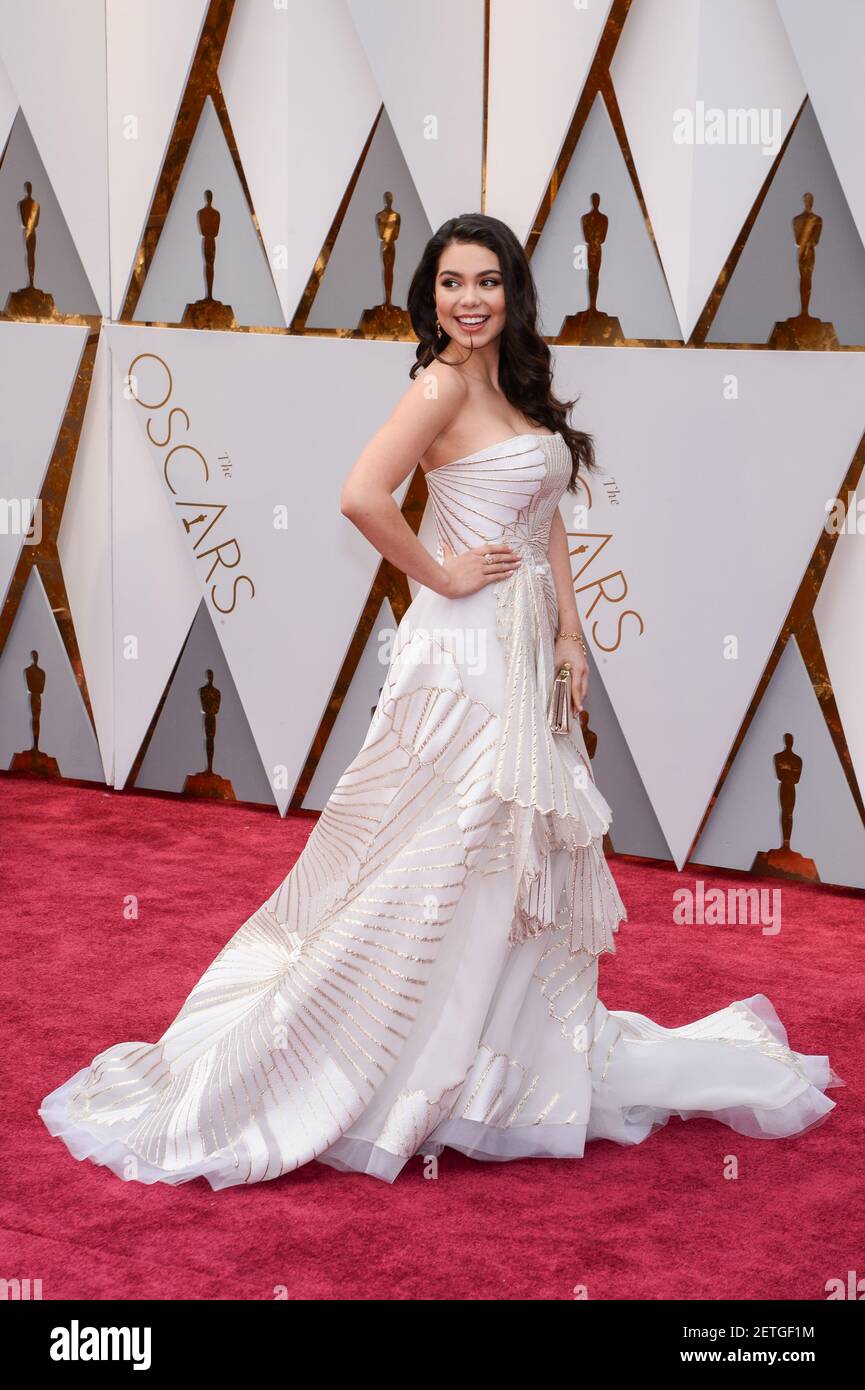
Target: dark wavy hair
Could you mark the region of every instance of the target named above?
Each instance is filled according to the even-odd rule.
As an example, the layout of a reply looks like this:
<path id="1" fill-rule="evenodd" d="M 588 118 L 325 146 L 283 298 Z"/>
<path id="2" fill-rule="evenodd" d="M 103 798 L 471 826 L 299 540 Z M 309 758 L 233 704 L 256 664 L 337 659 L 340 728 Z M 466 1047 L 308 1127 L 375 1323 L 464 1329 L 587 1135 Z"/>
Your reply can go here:
<path id="1" fill-rule="evenodd" d="M 501 220 L 484 214 L 468 213 L 447 220 L 428 241 L 411 281 L 406 305 L 419 342 L 410 375 L 413 380 L 420 369 L 429 365 L 452 340 L 448 333 L 436 338 L 435 280 L 442 251 L 452 243 L 482 244 L 498 256 L 505 291 L 506 321 L 500 337 L 498 381 L 505 396 L 526 418 L 561 433 L 572 455 L 573 465 L 567 491 L 577 492 L 579 469 L 597 469 L 593 437 L 569 426 L 567 417 L 576 401 L 561 402 L 552 393 L 551 351 L 538 330 L 537 294 L 528 259 L 513 231 Z"/>

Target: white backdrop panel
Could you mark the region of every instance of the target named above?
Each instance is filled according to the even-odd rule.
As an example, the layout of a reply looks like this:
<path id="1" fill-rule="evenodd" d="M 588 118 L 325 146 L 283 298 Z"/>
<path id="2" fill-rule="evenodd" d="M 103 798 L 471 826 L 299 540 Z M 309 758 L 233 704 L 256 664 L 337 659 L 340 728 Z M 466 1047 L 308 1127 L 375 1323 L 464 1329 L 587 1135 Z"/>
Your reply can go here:
<path id="1" fill-rule="evenodd" d="M 96 727 L 105 780 L 112 784 L 114 749 L 112 555 L 111 514 L 110 389 L 110 361 L 106 339 L 100 336 L 77 450 L 58 536 L 58 549 L 72 619 Z"/>
<path id="2" fill-rule="evenodd" d="M 12 127 L 18 108 L 18 100 L 2 59 L 0 57 L 0 152 L 2 152 Z"/>
<path id="3" fill-rule="evenodd" d="M 865 356 L 852 354 L 568 348 L 555 348 L 557 389 L 569 398 L 583 394 L 572 420 L 596 436 L 600 462 L 620 494 L 615 502 L 595 480 L 587 531 L 612 536 L 576 582 L 579 608 L 610 698 L 677 865 L 681 865 L 823 525 L 825 499 L 834 495 L 861 436 Z M 730 635 L 738 640 L 737 659 L 725 659 L 725 644 Z M 573 530 L 571 495 L 561 508 L 569 530 Z M 597 584 L 620 571 L 624 577 L 607 579 L 605 600 Z M 725 398 L 735 384 L 738 398 Z"/>
<path id="4" fill-rule="evenodd" d="M 112 317 L 120 314 L 164 158 L 178 112 L 208 4 L 206 0 L 149 0 L 145 6 L 138 0 L 107 0 L 107 87 Z"/>
<path id="5" fill-rule="evenodd" d="M 350 10 L 401 149 L 432 229 L 461 212 L 481 209 L 484 39 L 484 8 L 482 0 L 440 0 L 434 5 L 393 0 L 349 0 Z"/>
<path id="6" fill-rule="evenodd" d="M 565 138 L 605 26 L 612 0 L 598 0 L 586 7 L 576 7 L 571 0 L 491 0 L 490 19 L 485 212 L 506 221 L 522 244 L 526 241 Z"/>
<path id="7" fill-rule="evenodd" d="M 207 684 L 207 670 L 213 671 L 213 686 L 219 691 L 220 703 L 215 726 L 213 771 L 230 782 L 236 800 L 274 805 L 274 796 L 265 773 L 206 605 L 201 601 L 161 713 L 134 785 L 182 793 L 188 776 L 207 771 L 206 730 L 199 691 Z"/>
<path id="8" fill-rule="evenodd" d="M 0 56 L 15 90 L 76 245 L 102 314 L 110 314 L 109 287 L 105 0 L 6 0 L 0 0 Z"/>
<path id="9" fill-rule="evenodd" d="M 694 852 L 695 862 L 750 871 L 756 854 L 780 847 L 782 839 L 779 785 L 774 766 L 774 756 L 784 750 L 784 734 L 793 734 L 792 753 L 802 759 L 801 777 L 796 785 L 791 849 L 815 862 L 821 882 L 865 887 L 865 831 L 796 642 L 789 640 Z"/>
<path id="10" fill-rule="evenodd" d="M 393 269 L 392 304 L 406 306 L 412 274 L 432 230 L 386 112 L 378 124 L 330 253 L 306 320 L 307 328 L 335 329 L 359 325 L 365 309 L 384 303 L 385 293 L 381 247 L 376 230 L 376 215 L 384 206 L 384 190 L 393 193 L 393 206 L 400 218 Z"/>
<path id="11" fill-rule="evenodd" d="M 596 781 L 614 812 L 609 837 L 616 852 L 669 860 L 670 852 L 601 677 L 595 655 L 590 646 L 588 657 L 590 673 L 586 706 L 589 712 L 589 730 L 598 738 L 591 763 Z"/>
<path id="12" fill-rule="evenodd" d="M 688 339 L 806 92 L 773 0 L 644 0 L 631 8 L 611 65 L 611 75 L 637 172 L 683 334 Z M 697 128 L 701 126 L 697 102 L 705 109 L 778 111 L 774 144 L 738 143 L 728 135 L 736 126 L 728 124 L 724 142 L 675 143 L 674 112 L 683 108 L 695 113 Z"/>
<path id="13" fill-rule="evenodd" d="M 195 615 L 201 595 L 183 541 L 166 519 L 162 481 L 151 457 L 152 449 L 127 398 L 124 377 L 128 366 L 127 330 L 111 324 L 102 329 L 111 353 L 111 396 L 114 630 L 113 645 L 115 695 L 115 785 L 123 788 Z"/>
<path id="14" fill-rule="evenodd" d="M 860 0 L 837 0 L 815 5 L 812 0 L 776 0 L 792 49 L 803 75 L 809 95 L 861 238 L 865 242 L 865 87 L 863 80 L 863 55 L 865 51 L 865 7 Z"/>
<path id="15" fill-rule="evenodd" d="M 180 323 L 186 305 L 204 298 L 207 291 L 202 239 L 197 214 L 206 205 L 205 190 L 212 191 L 212 207 L 221 215 L 214 260 L 213 298 L 232 307 L 237 324 L 282 327 L 282 316 L 271 271 L 212 100 L 207 97 L 134 314 L 137 321 Z"/>
<path id="16" fill-rule="evenodd" d="M 387 672 L 387 660 L 393 646 L 397 625 L 389 601 L 385 597 L 376 619 L 351 683 L 343 701 L 303 802 L 304 809 L 323 809 L 337 782 L 359 751 L 367 734 Z"/>
<path id="17" fill-rule="evenodd" d="M 0 300 L 5 305 L 7 293 L 28 285 L 28 258 L 19 203 L 27 196 L 25 184 L 31 183 L 32 196 L 39 208 L 35 253 L 34 281 L 36 286 L 51 295 L 57 315 L 99 315 L 99 308 L 64 216 L 23 113 L 19 109 L 0 167 L 0 284 L 4 287 Z"/>
<path id="18" fill-rule="evenodd" d="M 565 316 L 589 307 L 588 274 L 585 265 L 575 266 L 575 249 L 585 246 L 581 218 L 591 210 L 591 193 L 600 193 L 599 211 L 609 218 L 599 282 L 598 308 L 619 318 L 625 338 L 677 339 L 681 333 L 663 272 L 602 96 L 595 100 L 533 254 L 531 264 L 541 304 L 542 333 L 553 338 L 559 334 Z"/>
<path id="19" fill-rule="evenodd" d="M 380 97 L 345 0 L 325 0 L 277 8 L 271 0 L 249 0 L 235 8 L 219 67 L 220 81 L 286 323 L 291 321 L 356 165 L 380 104 Z"/>
<path id="20" fill-rule="evenodd" d="M 128 372 L 138 354 L 159 354 L 134 365 L 139 399 L 157 403 L 167 394 L 165 366 L 171 371 L 170 397 L 157 409 L 147 409 L 130 399 L 120 407 L 149 450 L 151 471 L 162 489 L 162 512 L 148 523 L 151 560 L 136 572 L 138 589 L 144 589 L 161 566 L 162 536 L 179 533 L 185 547 L 189 567 L 207 604 L 280 810 L 285 811 L 380 561 L 377 553 L 339 511 L 341 486 L 357 455 L 408 386 L 408 367 L 415 355 L 410 344 L 112 326 L 112 352 L 118 374 Z M 178 495 L 173 497 L 164 478 L 165 465 Z"/>
<path id="21" fill-rule="evenodd" d="M 809 301 L 809 314 L 832 324 L 840 344 L 859 344 L 865 340 L 865 252 L 809 100 L 805 106 L 733 270 L 707 336 L 707 342 L 729 343 L 768 342 L 775 322 L 800 312 L 800 278 L 793 220 L 803 209 L 803 190 L 813 194 L 813 210 L 822 220 Z"/>
<path id="22" fill-rule="evenodd" d="M 0 659 L 0 767 L 8 769 L 15 754 L 29 750 L 33 743 L 30 701 L 24 672 L 31 663 L 31 652 L 36 649 L 39 666 L 46 675 L 40 714 L 39 750 L 55 759 L 61 777 L 99 782 L 103 780 L 99 751 L 87 711 L 38 571 L 34 568 L 30 572 L 18 610 Z"/>
<path id="23" fill-rule="evenodd" d="M 28 520 L 41 489 L 67 405 L 88 331 L 83 326 L 29 323 L 1 323 L 0 328 L 0 352 L 5 368 L 0 377 L 0 499 L 25 501 L 24 511 Z M 19 558 L 23 542 L 23 531 L 14 532 L 12 525 L 0 517 L 0 605 L 5 601 L 7 590 Z"/>
<path id="24" fill-rule="evenodd" d="M 814 615 L 832 686 L 859 786 L 865 795 L 865 643 L 861 640 L 865 620 L 865 489 L 861 480 L 858 492 L 849 500 L 850 524 L 859 528 L 839 535 L 814 608 Z"/>

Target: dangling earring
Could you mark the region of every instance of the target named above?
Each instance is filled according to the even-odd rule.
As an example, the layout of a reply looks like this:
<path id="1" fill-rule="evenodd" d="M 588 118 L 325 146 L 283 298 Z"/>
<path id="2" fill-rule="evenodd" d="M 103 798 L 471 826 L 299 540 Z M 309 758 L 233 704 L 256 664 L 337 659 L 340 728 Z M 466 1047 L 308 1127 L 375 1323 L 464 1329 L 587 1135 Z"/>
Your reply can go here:
<path id="1" fill-rule="evenodd" d="M 436 330 L 436 336 L 441 339 L 444 335 L 444 331 L 440 323 L 438 316 L 437 315 L 435 320 Z"/>

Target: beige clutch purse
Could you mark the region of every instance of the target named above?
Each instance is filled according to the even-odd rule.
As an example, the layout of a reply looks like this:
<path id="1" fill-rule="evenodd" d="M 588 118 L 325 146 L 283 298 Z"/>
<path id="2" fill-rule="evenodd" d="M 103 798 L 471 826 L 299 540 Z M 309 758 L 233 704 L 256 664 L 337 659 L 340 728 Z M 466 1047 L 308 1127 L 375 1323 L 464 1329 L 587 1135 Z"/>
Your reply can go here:
<path id="1" fill-rule="evenodd" d="M 549 704 L 549 721 L 552 732 L 557 733 L 568 733 L 570 728 L 571 698 L 571 666 L 569 662 L 564 662 L 553 680 Z"/>

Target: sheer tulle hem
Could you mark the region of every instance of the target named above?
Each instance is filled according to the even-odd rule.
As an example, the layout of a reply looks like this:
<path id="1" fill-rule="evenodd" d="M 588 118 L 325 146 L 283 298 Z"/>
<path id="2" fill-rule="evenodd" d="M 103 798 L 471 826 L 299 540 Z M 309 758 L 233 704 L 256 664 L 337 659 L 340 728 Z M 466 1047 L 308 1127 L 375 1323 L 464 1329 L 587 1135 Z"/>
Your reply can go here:
<path id="1" fill-rule="evenodd" d="M 71 1119 L 67 1109 L 67 1100 L 89 1074 L 90 1068 L 85 1067 L 45 1097 L 38 1112 L 52 1136 L 60 1138 L 76 1160 L 88 1159 L 98 1166 L 105 1166 L 124 1181 L 135 1181 L 149 1185 L 159 1182 L 176 1185 L 201 1177 L 205 1177 L 214 1190 L 239 1182 L 237 1167 L 224 1154 L 216 1153 L 205 1162 L 187 1169 L 169 1170 L 150 1163 L 130 1148 L 119 1135 L 124 1126 L 122 1121 L 110 1127 L 119 1133 L 117 1137 L 108 1137 L 104 1134 L 98 1134 L 81 1122 Z"/>
<path id="2" fill-rule="evenodd" d="M 440 1123 L 414 1156 L 439 1156 L 445 1148 L 453 1149 L 480 1161 L 506 1161 L 533 1158 L 584 1159 L 586 1144 L 603 1139 L 625 1146 L 640 1144 L 676 1116 L 683 1121 L 704 1118 L 715 1120 L 748 1137 L 769 1139 L 798 1136 L 824 1124 L 836 1103 L 813 1087 L 775 1111 L 759 1106 L 735 1106 L 717 1110 L 682 1110 L 643 1106 L 623 1107 L 618 1113 L 618 1126 L 600 1131 L 592 1124 L 544 1124 L 503 1129 L 463 1118 L 452 1118 Z M 343 1171 L 357 1171 L 392 1183 L 410 1159 L 392 1153 L 369 1141 L 343 1138 L 318 1157 L 318 1161 Z M 845 1085 L 832 1071 L 828 1085 Z"/>
<path id="3" fill-rule="evenodd" d="M 625 1147 L 641 1143 L 673 1119 L 712 1119 L 749 1138 L 776 1139 L 801 1135 L 823 1124 L 837 1104 L 823 1093 L 827 1088 L 846 1085 L 824 1056 L 791 1054 L 811 1079 L 793 1099 L 776 1107 L 748 1103 L 712 1108 L 681 1109 L 675 1105 L 626 1104 L 617 1099 L 609 1084 L 592 1078 L 592 1105 L 587 1123 L 540 1123 L 499 1127 L 459 1116 L 442 1119 L 412 1154 L 397 1154 L 370 1140 L 342 1135 L 316 1157 L 316 1161 L 344 1172 L 358 1172 L 392 1183 L 412 1157 L 439 1156 L 446 1147 L 482 1161 L 504 1161 L 531 1158 L 584 1158 L 586 1144 L 603 1138 Z M 61 1138 L 74 1158 L 107 1167 L 123 1180 L 178 1185 L 203 1176 L 214 1190 L 244 1183 L 243 1165 L 233 1154 L 214 1153 L 203 1163 L 172 1171 L 152 1165 L 130 1149 L 122 1139 L 123 1121 L 111 1126 L 117 1137 L 100 1135 L 69 1116 L 65 1101 L 87 1073 L 86 1067 L 46 1097 L 38 1113 L 52 1135 Z M 757 1010 L 778 1040 L 786 1043 L 786 1031 L 766 996 L 754 996 L 748 1005 Z M 272 1170 L 264 1178 L 276 1178 L 292 1170 L 274 1153 Z"/>
<path id="4" fill-rule="evenodd" d="M 806 1092 L 776 1110 L 757 1106 L 733 1106 L 718 1110 L 681 1110 L 644 1106 L 623 1107 L 618 1113 L 615 1129 L 608 1121 L 603 1130 L 595 1130 L 592 1124 L 544 1124 L 504 1129 L 459 1117 L 446 1120 L 437 1126 L 414 1156 L 438 1156 L 448 1147 L 480 1161 L 508 1161 L 531 1158 L 583 1159 L 586 1143 L 606 1139 L 625 1147 L 641 1143 L 675 1117 L 683 1120 L 711 1118 L 748 1137 L 768 1139 L 798 1136 L 824 1124 L 836 1103 L 812 1086 Z M 160 1182 L 178 1185 L 204 1176 L 214 1191 L 240 1182 L 235 1165 L 218 1158 L 193 1170 L 171 1172 L 147 1163 L 118 1140 L 101 1139 L 66 1118 L 60 1106 L 47 1097 L 40 1113 L 51 1134 L 62 1139 L 74 1157 L 110 1168 L 119 1178 L 149 1184 Z M 411 1157 L 392 1153 L 372 1141 L 342 1137 L 316 1158 L 318 1162 L 344 1172 L 357 1172 L 392 1183 Z M 846 1084 L 830 1069 L 829 1086 Z"/>

